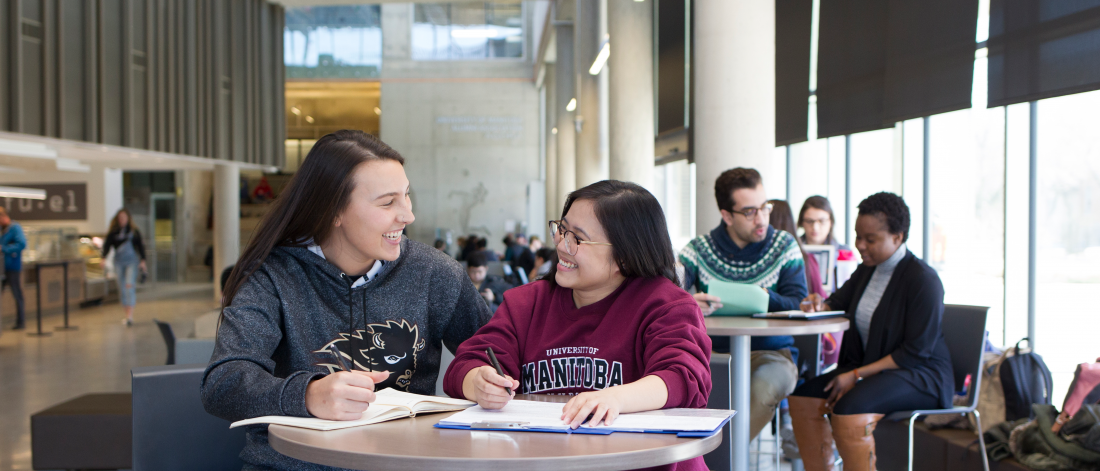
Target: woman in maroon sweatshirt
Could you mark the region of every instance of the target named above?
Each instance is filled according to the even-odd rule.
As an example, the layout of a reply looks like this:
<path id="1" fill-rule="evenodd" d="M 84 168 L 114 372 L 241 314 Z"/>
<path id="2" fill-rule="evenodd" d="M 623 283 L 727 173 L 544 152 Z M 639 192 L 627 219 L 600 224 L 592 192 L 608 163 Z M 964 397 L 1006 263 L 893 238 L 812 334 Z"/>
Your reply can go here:
<path id="1" fill-rule="evenodd" d="M 604 180 L 571 193 L 565 203 L 562 220 L 549 222 L 559 262 L 544 279 L 508 291 L 491 321 L 460 346 L 443 382 L 446 393 L 453 397 L 464 397 L 490 409 L 501 409 L 512 397 L 504 387 L 523 393 L 576 395 L 563 407 L 562 421 L 576 427 L 592 413 L 592 423 L 612 424 L 620 413 L 680 407 L 705 408 L 711 387 L 709 360 L 711 346 L 697 302 L 680 288 L 675 271 L 675 260 L 662 209 L 651 193 L 634 183 Z M 701 457 L 662 468 L 681 470 L 707 469 Z M 484 354 L 492 346 L 506 377 L 497 375 Z"/>

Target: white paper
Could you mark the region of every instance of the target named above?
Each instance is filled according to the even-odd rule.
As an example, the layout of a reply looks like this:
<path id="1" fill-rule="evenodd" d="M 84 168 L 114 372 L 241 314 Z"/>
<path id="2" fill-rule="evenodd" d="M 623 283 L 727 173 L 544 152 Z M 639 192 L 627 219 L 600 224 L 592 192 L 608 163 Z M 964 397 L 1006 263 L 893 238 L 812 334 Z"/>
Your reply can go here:
<path id="1" fill-rule="evenodd" d="M 702 409 L 666 409 L 620 415 L 611 426 L 601 425 L 583 425 L 588 428 L 609 429 L 619 431 L 713 431 L 735 412 L 728 410 Z M 570 427 L 561 420 L 564 403 L 554 403 L 518 400 L 512 400 L 501 410 L 487 410 L 477 405 L 439 421 L 443 425 L 470 426 L 475 423 L 483 422 L 498 423 L 526 423 L 526 428 L 565 430 Z"/>

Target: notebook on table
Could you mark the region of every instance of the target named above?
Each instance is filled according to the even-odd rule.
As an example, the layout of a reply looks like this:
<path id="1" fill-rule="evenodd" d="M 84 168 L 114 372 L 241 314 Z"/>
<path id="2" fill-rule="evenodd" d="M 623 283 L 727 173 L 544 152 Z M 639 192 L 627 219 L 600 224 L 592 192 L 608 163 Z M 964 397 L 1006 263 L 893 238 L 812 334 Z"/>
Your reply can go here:
<path id="1" fill-rule="evenodd" d="M 390 388 L 376 392 L 377 401 L 371 404 L 360 419 L 347 421 L 338 421 L 315 418 L 280 416 L 266 416 L 238 421 L 231 424 L 229 428 L 257 424 L 275 424 L 324 431 L 335 430 L 368 425 L 425 414 L 461 410 L 474 406 L 475 402 L 459 399 L 422 395 L 398 391 Z"/>
<path id="2" fill-rule="evenodd" d="M 490 410 L 475 406 L 440 420 L 435 427 L 449 429 L 519 431 L 594 434 L 605 435 L 617 432 L 650 433 L 674 433 L 681 437 L 706 437 L 718 432 L 736 412 L 731 410 L 707 409 L 668 409 L 622 414 L 609 426 L 600 424 L 585 424 L 576 429 L 572 429 L 560 419 L 564 403 L 555 403 L 520 400 L 512 400 L 502 409 Z"/>
<path id="3" fill-rule="evenodd" d="M 712 315 L 727 316 L 747 316 L 757 313 L 768 311 L 769 296 L 767 292 L 759 286 L 747 284 L 727 282 L 714 279 L 708 286 L 708 293 L 721 299 L 722 307 L 716 310 Z"/>
<path id="4" fill-rule="evenodd" d="M 810 313 L 797 310 L 791 310 L 789 311 L 782 311 L 762 313 L 753 314 L 752 317 L 756 318 L 775 319 L 785 319 L 808 320 L 822 319 L 827 318 L 844 316 L 847 312 L 843 311 L 823 311 Z"/>

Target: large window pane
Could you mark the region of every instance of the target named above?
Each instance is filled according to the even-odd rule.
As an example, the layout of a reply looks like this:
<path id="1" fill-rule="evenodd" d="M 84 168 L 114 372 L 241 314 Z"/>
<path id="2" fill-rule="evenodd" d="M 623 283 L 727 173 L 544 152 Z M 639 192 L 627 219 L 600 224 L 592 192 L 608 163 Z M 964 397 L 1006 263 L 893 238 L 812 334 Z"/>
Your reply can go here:
<path id="1" fill-rule="evenodd" d="M 1100 325 L 1095 310 L 1088 307 L 1090 298 L 1100 292 L 1100 142 L 1097 132 L 1100 127 L 1100 91 L 1042 100 L 1038 104 L 1038 149 L 1037 290 L 1036 311 L 1037 347 L 1054 375 L 1054 402 L 1060 403 L 1068 387 L 1076 363 L 1093 362 L 1100 354 L 1100 344 L 1095 337 Z"/>
<path id="2" fill-rule="evenodd" d="M 930 129 L 930 253 L 924 257 L 938 272 L 945 288 L 945 303 L 990 306 L 987 326 L 992 343 L 1004 345 L 1004 262 L 1004 108 L 989 109 L 975 108 L 932 116 L 929 121 Z"/>
<path id="3" fill-rule="evenodd" d="M 287 79 L 311 78 L 377 78 L 381 69 L 382 47 L 382 36 L 380 22 L 380 5 L 354 5 L 350 6 L 332 6 L 287 8 L 284 35 L 284 57 Z"/>
<path id="4" fill-rule="evenodd" d="M 661 204 L 664 211 L 669 232 L 673 247 L 677 252 L 689 243 L 695 235 L 695 164 L 689 164 L 686 159 L 658 166 L 654 173 L 654 195 Z"/>
<path id="5" fill-rule="evenodd" d="M 523 57 L 524 34 L 522 10 L 522 3 L 453 3 L 449 4 L 416 4 L 412 31 L 412 59 L 417 60 L 468 60 Z"/>
<path id="6" fill-rule="evenodd" d="M 850 138 L 850 197 L 851 225 L 854 226 L 858 211 L 857 206 L 864 199 L 873 194 L 884 191 L 901 195 L 901 176 L 900 147 L 895 146 L 895 128 L 853 134 Z M 850 242 L 855 242 L 854 227 L 848 227 Z M 841 203 L 833 201 L 835 206 Z"/>

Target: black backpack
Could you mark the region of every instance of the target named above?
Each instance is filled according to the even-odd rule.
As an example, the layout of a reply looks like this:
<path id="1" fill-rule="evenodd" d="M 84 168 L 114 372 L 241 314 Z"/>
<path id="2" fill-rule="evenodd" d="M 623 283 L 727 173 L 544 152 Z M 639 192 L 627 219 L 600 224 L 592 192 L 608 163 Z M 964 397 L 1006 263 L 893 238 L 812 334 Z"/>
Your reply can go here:
<path id="1" fill-rule="evenodd" d="M 1020 343 L 1029 339 L 1025 338 L 1015 344 L 1013 355 L 1007 357 L 1000 368 L 1000 378 L 1004 392 L 1005 404 L 1005 420 L 1012 421 L 1024 418 L 1033 418 L 1032 404 L 1041 404 L 1050 405 L 1052 401 L 1052 376 L 1041 356 L 1033 352 L 1020 353 Z"/>

